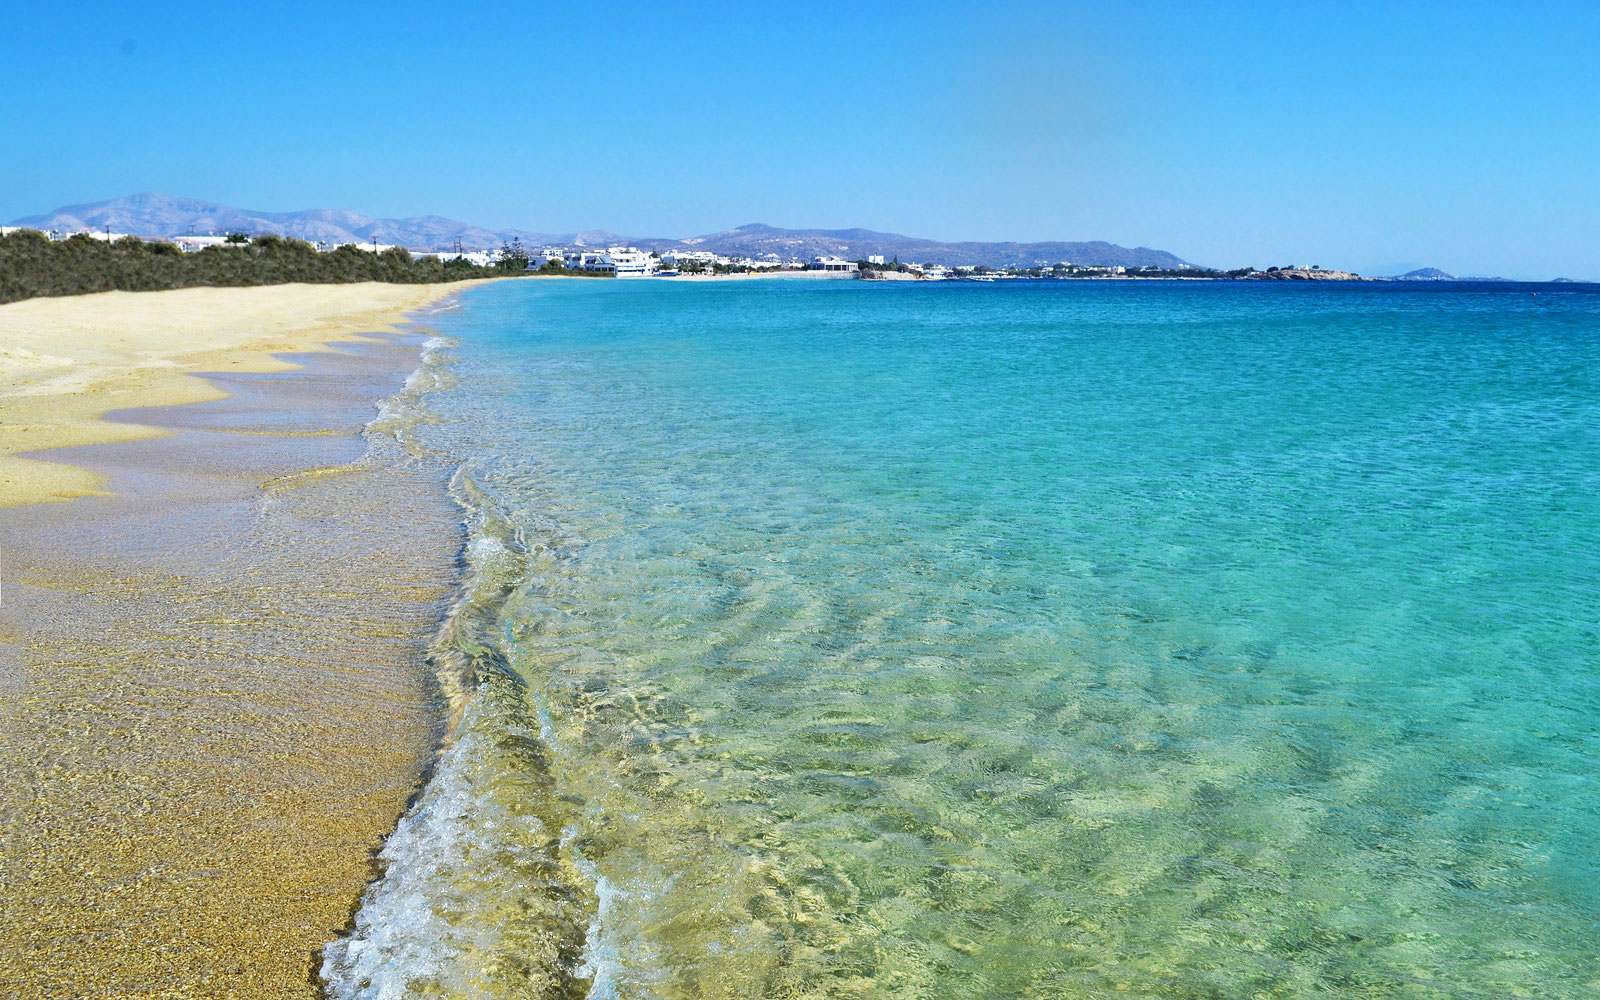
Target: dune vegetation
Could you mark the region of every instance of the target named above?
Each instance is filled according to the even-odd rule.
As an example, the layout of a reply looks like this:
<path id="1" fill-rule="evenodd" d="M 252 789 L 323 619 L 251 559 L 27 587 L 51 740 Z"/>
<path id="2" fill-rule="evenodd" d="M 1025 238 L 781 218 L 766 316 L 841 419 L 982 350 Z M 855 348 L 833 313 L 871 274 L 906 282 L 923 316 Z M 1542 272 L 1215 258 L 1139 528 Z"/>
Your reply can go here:
<path id="1" fill-rule="evenodd" d="M 375 252 L 348 245 L 323 253 L 304 241 L 268 234 L 186 254 L 174 244 L 127 237 L 111 242 L 80 234 L 54 242 L 38 231 L 24 230 L 0 237 L 0 302 L 118 290 L 137 291 L 200 287 L 252 286 L 291 283 L 351 283 L 355 282 L 418 283 L 450 282 L 522 271 L 527 259 L 506 262 L 512 266 L 480 266 L 463 259 L 444 261 L 434 255 L 415 259 L 401 247 Z"/>

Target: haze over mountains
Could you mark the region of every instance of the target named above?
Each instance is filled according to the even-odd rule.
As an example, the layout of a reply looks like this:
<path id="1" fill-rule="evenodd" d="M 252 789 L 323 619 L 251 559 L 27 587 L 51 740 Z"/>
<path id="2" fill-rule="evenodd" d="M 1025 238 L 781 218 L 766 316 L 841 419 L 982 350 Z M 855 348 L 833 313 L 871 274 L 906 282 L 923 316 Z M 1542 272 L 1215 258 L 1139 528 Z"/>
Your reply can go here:
<path id="1" fill-rule="evenodd" d="M 1412 270 L 1402 274 L 1394 275 L 1392 280 L 1407 281 L 1485 282 L 1507 282 L 1511 280 L 1503 277 L 1474 275 L 1464 276 L 1457 276 L 1437 268 L 1428 267 Z"/>
<path id="2" fill-rule="evenodd" d="M 635 240 L 636 245 L 653 249 L 679 248 L 712 250 L 718 253 L 757 257 L 767 254 L 804 259 L 820 254 L 855 259 L 877 254 L 909 261 L 931 261 L 949 264 L 980 264 L 997 267 L 1066 261 L 1092 265 L 1156 266 L 1176 269 L 1188 263 L 1168 252 L 1142 247 L 1128 248 L 1102 241 L 1017 243 L 1013 242 L 944 242 L 860 229 L 834 230 L 799 230 L 781 229 L 761 224 L 752 224 L 710 235 L 671 241 Z"/>
<path id="3" fill-rule="evenodd" d="M 373 218 L 349 211 L 324 209 L 289 212 L 247 210 L 201 200 L 146 193 L 96 203 L 67 206 L 46 214 L 20 218 L 9 224 L 66 232 L 104 229 L 146 237 L 168 237 L 190 233 L 243 231 L 251 234 L 272 233 L 312 241 L 397 244 L 411 248 L 449 250 L 459 240 L 464 248 L 493 248 L 514 237 L 531 246 L 603 246 L 623 243 L 653 250 L 684 249 L 753 257 L 775 254 L 784 259 L 829 255 L 855 259 L 877 254 L 898 259 L 996 267 L 1065 261 L 1093 265 L 1181 267 L 1187 263 L 1170 252 L 1142 247 L 1129 248 L 1102 241 L 1018 243 L 1014 242 L 944 242 L 862 229 L 784 229 L 757 224 L 691 238 L 629 237 L 601 230 L 560 233 L 488 228 L 437 216 L 396 219 Z"/>
<path id="4" fill-rule="evenodd" d="M 240 231 L 254 235 L 269 232 L 300 239 L 338 244 L 375 242 L 430 249 L 449 249 L 457 239 L 468 248 L 491 248 L 516 236 L 526 242 L 589 245 L 619 238 L 605 232 L 541 234 L 518 230 L 490 230 L 457 220 L 434 216 L 399 219 L 375 218 L 344 210 L 318 209 L 290 212 L 272 212 L 237 208 L 216 203 L 147 192 L 101 202 L 63 207 L 50 213 L 22 218 L 10 224 L 65 232 L 108 229 L 149 238 Z"/>

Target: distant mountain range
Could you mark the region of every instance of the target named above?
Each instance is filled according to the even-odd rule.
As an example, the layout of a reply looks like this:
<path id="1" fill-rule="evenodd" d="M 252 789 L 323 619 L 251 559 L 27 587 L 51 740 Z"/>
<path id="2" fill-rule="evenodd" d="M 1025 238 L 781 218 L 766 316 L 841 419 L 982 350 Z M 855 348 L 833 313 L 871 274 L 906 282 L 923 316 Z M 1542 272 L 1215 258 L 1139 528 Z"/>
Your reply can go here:
<path id="1" fill-rule="evenodd" d="M 1417 281 L 1452 281 L 1456 280 L 1454 276 L 1442 270 L 1435 268 L 1427 267 L 1409 271 L 1405 273 L 1393 276 L 1394 280 Z"/>
<path id="2" fill-rule="evenodd" d="M 191 233 L 274 233 L 312 241 L 397 244 L 418 249 L 449 249 L 458 241 L 466 248 L 493 248 L 514 237 L 531 246 L 601 246 L 625 244 L 653 250 L 702 250 L 727 255 L 808 259 L 819 254 L 856 259 L 878 254 L 903 260 L 999 267 L 1066 261 L 1092 265 L 1182 267 L 1187 263 L 1169 252 L 1142 247 L 1128 248 L 1105 242 L 944 242 L 860 229 L 830 230 L 791 230 L 756 224 L 687 239 L 628 237 L 601 230 L 546 234 L 516 229 L 492 229 L 437 216 L 396 219 L 373 218 L 349 211 L 321 209 L 292 212 L 267 212 L 151 193 L 143 193 L 97 203 L 67 206 L 50 213 L 16 219 L 12 225 L 67 232 L 106 229 L 147 237 L 169 237 Z"/>
<path id="3" fill-rule="evenodd" d="M 252 234 L 273 233 L 304 240 L 343 243 L 377 242 L 426 249 L 449 249 L 458 240 L 467 248 L 491 248 L 512 237 L 539 244 L 578 245 L 605 245 L 621 237 L 601 231 L 554 234 L 541 234 L 518 230 L 490 230 L 461 221 L 434 216 L 399 219 L 372 218 L 352 211 L 320 209 L 291 212 L 270 212 L 238 208 L 200 200 L 147 192 L 96 203 L 63 207 L 50 213 L 18 219 L 10 224 L 65 232 L 108 229 L 149 238 L 240 231 Z"/>
<path id="4" fill-rule="evenodd" d="M 1169 252 L 1142 247 L 1128 248 L 1105 242 L 945 242 L 861 229 L 829 230 L 790 230 L 759 224 L 750 224 L 726 231 L 682 240 L 635 240 L 635 245 L 652 249 L 700 249 L 723 254 L 758 257 L 768 254 L 805 259 L 818 255 L 831 255 L 855 260 L 876 254 L 908 261 L 929 261 L 951 265 L 980 264 L 991 267 L 1067 262 L 1093 265 L 1154 266 L 1173 268 L 1188 266 L 1185 261 Z"/>

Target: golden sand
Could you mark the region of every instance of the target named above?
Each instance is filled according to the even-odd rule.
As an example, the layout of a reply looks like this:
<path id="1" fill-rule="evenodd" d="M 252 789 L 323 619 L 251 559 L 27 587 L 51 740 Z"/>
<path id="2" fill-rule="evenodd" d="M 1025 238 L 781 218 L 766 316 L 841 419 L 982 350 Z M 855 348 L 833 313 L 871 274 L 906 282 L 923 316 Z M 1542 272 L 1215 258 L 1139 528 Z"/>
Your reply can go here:
<path id="1" fill-rule="evenodd" d="M 36 299 L 0 305 L 0 507 L 93 495 L 105 489 L 99 477 L 75 465 L 17 457 L 24 452 L 143 438 L 159 432 L 151 428 L 106 422 L 102 415 L 116 409 L 191 403 L 220 398 L 221 391 L 194 373 L 217 371 L 270 372 L 292 367 L 273 354 L 324 350 L 324 342 L 392 329 L 406 314 L 464 286 L 364 283 L 338 285 L 295 284 L 241 288 L 197 288 L 152 292 L 110 292 L 71 297 Z"/>
<path id="2" fill-rule="evenodd" d="M 461 531 L 440 470 L 419 459 L 356 461 L 367 448 L 356 432 L 416 366 L 420 335 L 359 337 L 400 323 L 405 312 L 462 286 L 341 285 L 189 290 L 32 301 L 1 307 L 0 477 L 0 650 L 0 997 L 317 997 L 320 948 L 343 928 L 373 870 L 371 858 L 418 784 L 439 735 L 443 709 L 424 658 L 451 584 Z M 155 427 L 134 427 L 96 419 L 113 408 L 211 400 L 137 415 Z M 105 441 L 70 453 L 75 465 L 17 459 L 18 450 Z M 302 369 L 271 356 L 272 351 L 317 352 Z M 17 504 L 82 494 L 74 503 Z M 191 372 L 229 372 L 207 382 Z"/>

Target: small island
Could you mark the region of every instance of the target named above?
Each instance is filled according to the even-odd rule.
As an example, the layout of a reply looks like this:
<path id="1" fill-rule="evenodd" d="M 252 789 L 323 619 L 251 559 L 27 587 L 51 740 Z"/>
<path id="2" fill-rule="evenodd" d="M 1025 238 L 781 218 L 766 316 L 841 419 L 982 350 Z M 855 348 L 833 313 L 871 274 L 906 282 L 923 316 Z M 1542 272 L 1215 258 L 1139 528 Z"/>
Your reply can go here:
<path id="1" fill-rule="evenodd" d="M 1250 280 L 1311 281 L 1372 281 L 1380 279 L 1364 277 L 1356 273 L 1339 270 L 1324 269 L 1315 265 L 1308 267 L 1269 268 L 1265 271 L 1252 271 L 1240 277 Z"/>

